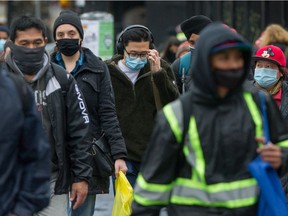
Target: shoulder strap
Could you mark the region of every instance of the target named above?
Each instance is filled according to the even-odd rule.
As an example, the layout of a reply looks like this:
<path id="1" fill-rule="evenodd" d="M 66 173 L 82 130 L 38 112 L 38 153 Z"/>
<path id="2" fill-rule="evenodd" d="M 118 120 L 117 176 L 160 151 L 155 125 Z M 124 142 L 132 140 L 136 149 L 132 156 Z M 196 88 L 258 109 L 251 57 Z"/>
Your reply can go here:
<path id="1" fill-rule="evenodd" d="M 179 68 L 178 72 L 180 77 L 182 77 L 184 73 L 186 76 L 190 67 L 190 63 L 192 51 L 189 51 L 189 52 L 185 54 L 180 57 L 180 61 Z"/>
<path id="2" fill-rule="evenodd" d="M 180 79 L 181 77 L 182 87 L 182 91 L 184 94 L 185 90 L 185 83 L 186 77 L 188 73 L 190 66 L 192 51 L 192 49 L 189 49 L 191 50 L 187 53 L 181 56 L 180 59 L 179 67 L 178 72 Z"/>
<path id="3" fill-rule="evenodd" d="M 151 79 L 153 92 L 156 108 L 158 112 L 159 109 L 160 111 L 162 107 L 163 107 L 160 96 L 159 91 L 154 81 L 153 75 L 151 72 Z"/>
<path id="4" fill-rule="evenodd" d="M 267 109 L 265 100 L 265 96 L 263 92 L 261 91 L 257 92 L 259 93 L 261 109 L 262 116 L 263 122 L 263 128 L 265 139 L 265 144 L 266 144 L 270 141 L 270 137 L 269 124 L 267 114 Z"/>
<path id="5" fill-rule="evenodd" d="M 63 71 L 58 72 L 57 70 L 59 69 L 60 70 L 64 70 L 63 68 L 53 63 L 51 63 L 51 67 L 56 78 L 60 85 L 62 90 L 62 93 L 65 97 L 67 93 L 69 88 L 69 81 L 67 75 L 68 74 Z"/>

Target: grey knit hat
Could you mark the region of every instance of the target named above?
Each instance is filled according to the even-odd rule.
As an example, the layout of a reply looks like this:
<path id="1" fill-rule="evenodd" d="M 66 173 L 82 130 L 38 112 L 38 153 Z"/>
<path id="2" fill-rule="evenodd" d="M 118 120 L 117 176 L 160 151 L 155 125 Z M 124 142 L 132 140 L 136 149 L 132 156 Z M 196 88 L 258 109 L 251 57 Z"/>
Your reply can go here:
<path id="1" fill-rule="evenodd" d="M 63 10 L 56 19 L 54 23 L 53 29 L 53 33 L 54 41 L 56 38 L 56 30 L 58 27 L 59 26 L 63 24 L 70 24 L 74 26 L 78 31 L 80 35 L 81 39 L 83 39 L 84 34 L 82 24 L 80 18 L 77 13 L 74 12 L 70 10 Z"/>

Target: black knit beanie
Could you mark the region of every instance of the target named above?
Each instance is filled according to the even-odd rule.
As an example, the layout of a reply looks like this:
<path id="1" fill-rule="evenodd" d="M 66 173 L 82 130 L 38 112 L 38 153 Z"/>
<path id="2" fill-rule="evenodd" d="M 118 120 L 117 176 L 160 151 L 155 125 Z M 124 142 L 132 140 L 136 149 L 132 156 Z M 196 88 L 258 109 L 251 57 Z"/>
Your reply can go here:
<path id="1" fill-rule="evenodd" d="M 82 24 L 80 19 L 77 13 L 74 12 L 70 10 L 63 10 L 65 11 L 61 11 L 59 15 L 56 19 L 54 23 L 53 30 L 53 36 L 55 41 L 56 39 L 56 31 L 57 27 L 63 24 L 70 24 L 74 26 L 78 31 L 80 35 L 81 39 L 83 39 L 84 34 Z"/>
<path id="2" fill-rule="evenodd" d="M 193 33 L 195 34 L 199 34 L 201 30 L 205 28 L 206 26 L 212 22 L 211 19 L 203 15 L 196 15 L 184 21 L 180 24 L 181 29 L 185 35 L 188 41 L 189 39 Z"/>

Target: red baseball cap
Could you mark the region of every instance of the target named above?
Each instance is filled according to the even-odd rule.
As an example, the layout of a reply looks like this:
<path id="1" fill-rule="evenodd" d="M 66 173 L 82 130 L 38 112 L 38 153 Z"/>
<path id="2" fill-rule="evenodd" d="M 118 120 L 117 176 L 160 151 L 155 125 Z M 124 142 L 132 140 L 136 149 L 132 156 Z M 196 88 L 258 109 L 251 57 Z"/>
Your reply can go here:
<path id="1" fill-rule="evenodd" d="M 259 49 L 258 49 L 255 56 L 253 56 L 253 60 L 257 61 L 258 60 L 266 60 L 276 64 L 279 66 L 284 67 L 286 67 L 286 60 L 285 56 L 283 52 L 279 47 L 271 45 L 268 45 L 263 47 Z"/>

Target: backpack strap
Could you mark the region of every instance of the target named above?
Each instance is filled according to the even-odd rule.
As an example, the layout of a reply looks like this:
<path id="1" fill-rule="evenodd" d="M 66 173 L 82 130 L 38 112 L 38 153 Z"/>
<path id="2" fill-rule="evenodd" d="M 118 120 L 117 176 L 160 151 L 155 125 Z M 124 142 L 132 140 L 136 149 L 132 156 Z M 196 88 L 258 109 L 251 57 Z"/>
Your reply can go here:
<path id="1" fill-rule="evenodd" d="M 64 97 L 65 98 L 67 94 L 69 87 L 69 83 L 68 74 L 63 71 L 64 69 L 58 65 L 54 63 L 51 63 L 51 67 L 54 75 L 59 83 L 61 87 L 62 93 Z M 57 72 L 60 70 L 62 70 L 61 72 Z"/>
<path id="2" fill-rule="evenodd" d="M 184 94 L 185 90 L 185 83 L 186 77 L 190 68 L 191 56 L 193 51 L 192 50 L 191 48 L 189 52 L 185 54 L 180 57 L 180 61 L 179 65 L 178 74 L 181 79 L 182 85 L 182 91 Z"/>
<path id="3" fill-rule="evenodd" d="M 263 123 L 263 127 L 265 139 L 265 144 L 266 144 L 270 141 L 270 137 L 269 124 L 267 113 L 267 109 L 265 100 L 265 96 L 263 92 L 261 91 L 258 92 L 260 98 L 261 110 Z"/>

